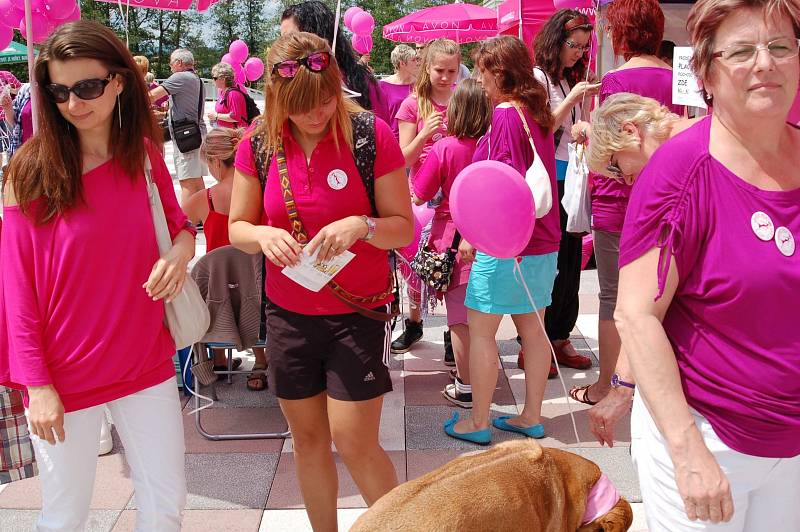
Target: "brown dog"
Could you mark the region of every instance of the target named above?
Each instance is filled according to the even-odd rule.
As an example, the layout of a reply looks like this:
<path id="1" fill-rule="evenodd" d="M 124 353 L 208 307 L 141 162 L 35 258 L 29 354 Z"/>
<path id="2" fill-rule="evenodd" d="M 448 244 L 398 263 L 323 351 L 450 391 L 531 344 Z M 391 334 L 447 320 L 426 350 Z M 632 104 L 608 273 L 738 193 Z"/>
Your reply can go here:
<path id="1" fill-rule="evenodd" d="M 460 457 L 421 477 L 398 486 L 379 500 L 356 521 L 350 532 L 406 531 L 413 532 L 522 532 L 612 532 L 629 530 L 633 519 L 631 507 L 622 497 L 609 512 L 582 526 L 589 493 L 602 474 L 596 464 L 578 455 L 552 448 L 543 448 L 532 439 L 503 442 L 486 452 Z"/>

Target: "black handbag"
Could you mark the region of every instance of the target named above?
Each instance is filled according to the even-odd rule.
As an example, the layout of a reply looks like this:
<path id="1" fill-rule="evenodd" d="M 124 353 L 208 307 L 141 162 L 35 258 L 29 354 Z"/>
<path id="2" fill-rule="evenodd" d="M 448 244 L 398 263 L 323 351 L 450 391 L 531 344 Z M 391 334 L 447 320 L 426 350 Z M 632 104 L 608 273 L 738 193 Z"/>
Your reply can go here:
<path id="1" fill-rule="evenodd" d="M 198 117 L 197 121 L 190 119 L 172 120 L 172 138 L 178 150 L 182 153 L 187 153 L 199 149 L 202 143 L 202 132 L 200 126 L 200 121 L 202 120 L 203 98 L 203 81 L 198 77 L 200 84 L 198 110 Z"/>
<path id="2" fill-rule="evenodd" d="M 411 263 L 412 270 L 419 276 L 423 283 L 437 292 L 445 292 L 450 283 L 451 277 L 455 268 L 457 251 L 461 238 L 460 234 L 456 232 L 451 246 L 443 252 L 438 252 L 429 248 L 427 244 L 421 245 L 417 253 Z"/>

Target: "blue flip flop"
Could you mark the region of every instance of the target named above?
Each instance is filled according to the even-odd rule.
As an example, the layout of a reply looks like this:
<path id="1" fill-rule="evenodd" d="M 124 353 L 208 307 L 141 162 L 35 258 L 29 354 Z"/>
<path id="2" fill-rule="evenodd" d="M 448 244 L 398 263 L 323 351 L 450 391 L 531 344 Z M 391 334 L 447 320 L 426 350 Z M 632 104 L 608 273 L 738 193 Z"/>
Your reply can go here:
<path id="1" fill-rule="evenodd" d="M 545 437 L 545 432 L 543 424 L 540 423 L 529 427 L 521 427 L 507 423 L 507 420 L 513 416 L 500 416 L 492 419 L 492 424 L 495 428 L 506 431 L 520 433 L 528 437 L 539 439 Z"/>
<path id="2" fill-rule="evenodd" d="M 455 432 L 454 425 L 459 421 L 459 414 L 455 411 L 451 418 L 444 423 L 443 427 L 446 434 L 454 438 L 482 445 L 489 445 L 491 442 L 491 430 L 488 428 L 472 432 L 464 433 Z"/>

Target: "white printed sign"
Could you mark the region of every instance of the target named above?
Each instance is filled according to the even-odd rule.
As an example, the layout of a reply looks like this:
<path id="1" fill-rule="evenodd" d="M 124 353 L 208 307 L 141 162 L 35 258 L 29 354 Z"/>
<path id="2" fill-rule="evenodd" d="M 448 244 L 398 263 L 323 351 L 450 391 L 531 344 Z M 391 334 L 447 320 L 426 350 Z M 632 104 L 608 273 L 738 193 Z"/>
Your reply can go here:
<path id="1" fill-rule="evenodd" d="M 699 88 L 698 81 L 691 69 L 690 64 L 693 54 L 693 49 L 690 47 L 674 47 L 673 72 L 672 101 L 673 105 L 683 105 L 703 108 L 707 108 L 701 92 Z"/>

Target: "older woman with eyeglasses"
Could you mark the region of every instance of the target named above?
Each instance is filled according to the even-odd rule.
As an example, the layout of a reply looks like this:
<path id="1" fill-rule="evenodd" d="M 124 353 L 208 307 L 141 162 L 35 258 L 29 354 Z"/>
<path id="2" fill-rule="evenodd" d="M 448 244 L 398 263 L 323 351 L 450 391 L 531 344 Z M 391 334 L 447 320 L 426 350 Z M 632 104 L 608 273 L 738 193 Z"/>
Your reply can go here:
<path id="1" fill-rule="evenodd" d="M 619 298 L 616 318 L 637 384 L 632 417 L 632 452 L 638 472 L 650 530 L 768 531 L 794 529 L 800 519 L 800 334 L 795 294 L 800 293 L 800 255 L 795 248 L 800 232 L 800 128 L 786 122 L 800 79 L 800 3 L 796 0 L 700 0 L 689 13 L 688 26 L 694 48 L 693 67 L 715 112 L 662 145 L 642 171 L 633 189 L 621 241 Z"/>
<path id="2" fill-rule="evenodd" d="M 214 111 L 207 112 L 207 116 L 211 122 L 219 127 L 236 128 L 247 127 L 247 107 L 244 95 L 240 89 L 236 87 L 235 76 L 232 66 L 227 63 L 218 63 L 212 69 L 212 77 L 218 96 Z"/>

